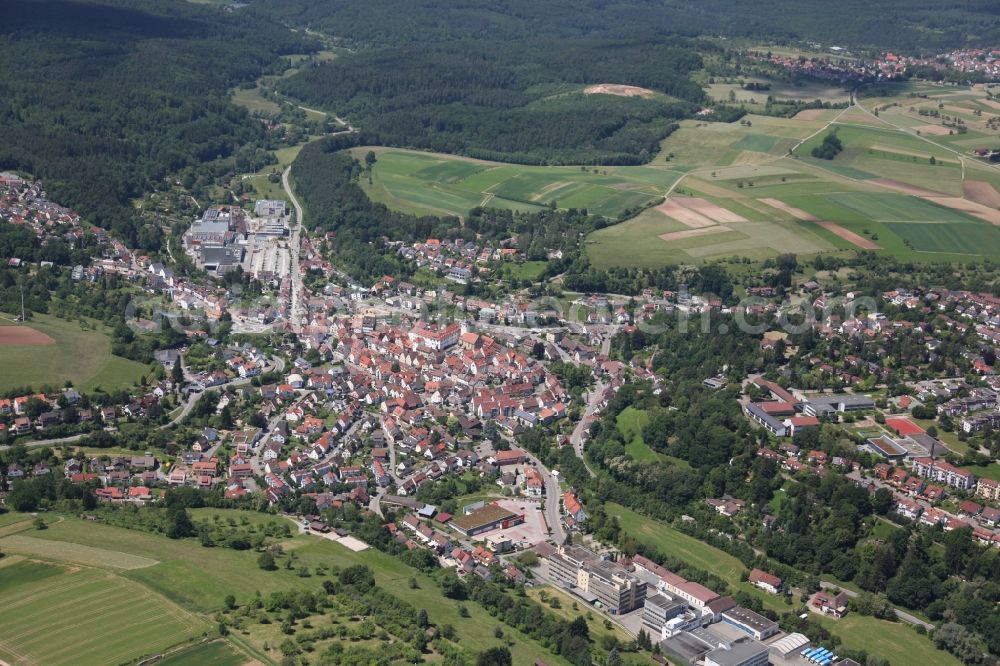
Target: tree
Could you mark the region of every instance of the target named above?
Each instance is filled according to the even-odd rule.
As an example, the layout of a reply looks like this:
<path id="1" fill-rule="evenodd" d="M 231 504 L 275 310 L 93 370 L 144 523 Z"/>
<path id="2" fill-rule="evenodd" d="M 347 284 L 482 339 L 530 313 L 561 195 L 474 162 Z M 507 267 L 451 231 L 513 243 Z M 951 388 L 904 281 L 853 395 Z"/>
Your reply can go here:
<path id="1" fill-rule="evenodd" d="M 230 594 L 225 597 L 224 602 L 227 609 L 232 610 L 236 608 L 236 600 L 234 596 Z"/>
<path id="2" fill-rule="evenodd" d="M 476 661 L 476 666 L 512 666 L 512 658 L 508 647 L 492 647 L 479 654 Z"/>
<path id="3" fill-rule="evenodd" d="M 368 169 L 370 170 L 373 165 L 377 162 L 377 157 L 373 150 L 369 150 L 365 156 L 365 162 Z"/>
<path id="4" fill-rule="evenodd" d="M 170 507 L 167 512 L 167 526 L 165 534 L 168 538 L 175 539 L 191 536 L 195 533 L 195 529 L 185 508 L 181 507 Z"/>
<path id="5" fill-rule="evenodd" d="M 267 552 L 263 552 L 258 558 L 257 563 L 260 568 L 267 571 L 273 571 L 277 569 L 274 556 Z"/>
<path id="6" fill-rule="evenodd" d="M 184 377 L 180 356 L 178 355 L 173 365 L 171 373 L 171 379 L 175 384 L 179 384 L 183 383 Z"/>
<path id="7" fill-rule="evenodd" d="M 883 487 L 877 489 L 874 495 L 872 504 L 874 511 L 880 515 L 885 515 L 891 510 L 893 503 L 893 493 L 888 489 Z"/>
<path id="8" fill-rule="evenodd" d="M 613 647 L 609 653 L 606 663 L 606 666 L 622 666 L 622 659 L 620 655 L 619 651 L 617 647 Z"/>
<path id="9" fill-rule="evenodd" d="M 425 628 L 429 626 L 429 618 L 426 609 L 421 608 L 418 612 L 417 617 L 417 625 L 421 628 Z"/>

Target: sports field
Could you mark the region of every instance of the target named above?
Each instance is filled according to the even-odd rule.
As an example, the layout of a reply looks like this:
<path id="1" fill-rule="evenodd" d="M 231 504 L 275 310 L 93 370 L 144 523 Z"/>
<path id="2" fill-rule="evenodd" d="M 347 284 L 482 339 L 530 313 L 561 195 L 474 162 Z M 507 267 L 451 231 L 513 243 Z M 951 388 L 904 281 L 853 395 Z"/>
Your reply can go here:
<path id="1" fill-rule="evenodd" d="M 0 365 L 4 370 L 0 375 L 0 392 L 27 386 L 38 388 L 45 386 L 62 387 L 68 379 L 80 390 L 88 391 L 100 386 L 107 391 L 132 386 L 148 368 L 142 364 L 112 355 L 110 338 L 97 323 L 91 330 L 84 330 L 78 322 L 64 320 L 48 315 L 36 314 L 25 324 L 14 323 L 11 315 L 0 313 Z"/>
<path id="2" fill-rule="evenodd" d="M 627 209 L 646 206 L 655 202 L 680 174 L 664 166 L 620 167 L 543 167 L 519 166 L 424 152 L 364 147 L 353 150 L 355 156 L 362 160 L 370 149 L 377 155 L 370 184 L 364 176 L 360 182 L 371 198 L 397 210 L 411 213 L 464 216 L 473 208 L 480 206 L 530 211 L 553 205 L 562 208 L 584 208 L 597 215 L 616 217 Z"/>

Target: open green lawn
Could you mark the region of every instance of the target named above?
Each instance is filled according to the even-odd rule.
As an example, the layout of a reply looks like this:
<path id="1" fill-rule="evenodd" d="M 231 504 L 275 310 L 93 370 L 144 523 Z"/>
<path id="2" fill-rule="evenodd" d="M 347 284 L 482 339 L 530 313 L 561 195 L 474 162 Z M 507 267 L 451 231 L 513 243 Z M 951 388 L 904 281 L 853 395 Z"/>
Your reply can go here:
<path id="1" fill-rule="evenodd" d="M 657 461 L 660 457 L 644 441 L 642 435 L 642 428 L 649 423 L 649 416 L 646 411 L 628 407 L 618 415 L 616 424 L 618 429 L 628 442 L 626 446 L 626 452 L 639 462 L 648 462 Z"/>
<path id="2" fill-rule="evenodd" d="M 134 660 L 145 655 L 153 654 L 202 634 L 210 626 L 205 620 L 180 608 L 135 582 L 99 569 L 71 567 L 54 564 L 22 561 L 0 568 L 0 589 L 4 602 L 0 607 L 0 657 L 12 663 L 59 665 L 115 664 Z"/>
<path id="3" fill-rule="evenodd" d="M 620 525 L 627 534 L 641 542 L 647 543 L 666 555 L 680 559 L 693 567 L 713 574 L 724 580 L 733 587 L 759 598 L 766 607 L 779 612 L 786 612 L 789 608 L 779 597 L 767 593 L 740 579 L 741 574 L 748 569 L 735 557 L 706 543 L 685 534 L 665 524 L 647 518 L 619 504 L 607 503 L 606 508 L 608 515 L 617 516 Z"/>
<path id="4" fill-rule="evenodd" d="M 44 386 L 61 388 L 68 379 L 81 391 L 90 391 L 98 387 L 109 391 L 131 386 L 149 369 L 146 365 L 111 355 L 111 342 L 103 327 L 92 322 L 93 330 L 84 330 L 77 322 L 35 313 L 26 325 L 54 339 L 56 344 L 40 345 L 0 345 L 0 365 L 4 370 L 0 374 L 0 392 L 28 386 L 39 388 Z M 0 312 L 0 326 L 14 326 L 13 317 Z"/>
<path id="5" fill-rule="evenodd" d="M 420 214 L 446 214 L 463 216 L 476 206 L 529 210 L 537 210 L 554 204 L 560 208 L 584 208 L 597 215 L 616 217 L 624 210 L 648 205 L 656 201 L 680 174 L 662 166 L 624 167 L 540 167 L 505 164 L 432 153 L 391 149 L 363 147 L 353 151 L 360 159 L 371 149 L 378 155 L 370 179 L 362 177 L 361 184 L 372 198 L 398 210 Z"/>
<path id="6" fill-rule="evenodd" d="M 900 622 L 891 622 L 854 614 L 850 614 L 839 620 L 824 617 L 818 620 L 826 628 L 840 637 L 847 648 L 864 650 L 873 655 L 888 660 L 892 666 L 910 666 L 914 664 L 933 664 L 937 666 L 961 666 L 961 662 L 950 654 L 936 648 L 928 636 L 918 634 L 911 626 Z"/>
<path id="7" fill-rule="evenodd" d="M 978 478 L 982 478 L 991 479 L 996 481 L 1000 481 L 1000 464 L 993 462 L 985 466 L 970 466 L 961 468 L 972 473 Z"/>
<path id="8" fill-rule="evenodd" d="M 220 640 L 203 644 L 177 652 L 157 662 L 157 666 L 241 666 L 249 660 L 243 655 L 235 650 L 225 642 Z"/>
<path id="9" fill-rule="evenodd" d="M 498 644 L 492 632 L 499 622 L 474 603 L 466 602 L 469 618 L 460 617 L 458 604 L 444 599 L 434 581 L 395 558 L 372 549 L 357 553 L 331 541 L 312 536 L 296 536 L 282 544 L 294 558 L 293 570 L 281 566 L 273 572 L 262 571 L 256 564 L 257 552 L 204 547 L 195 539 L 171 540 L 161 536 L 108 526 L 68 516 L 62 522 L 54 523 L 48 530 L 0 538 L 0 550 L 6 553 L 93 567 L 95 574 L 119 580 L 179 611 L 207 617 L 221 609 L 226 595 L 233 594 L 239 603 L 245 603 L 258 592 L 264 595 L 277 591 L 315 589 L 325 579 L 321 576 L 300 577 L 297 572 L 303 565 L 313 572 L 318 565 L 345 567 L 362 563 L 372 568 L 378 585 L 417 607 L 427 609 L 432 623 L 454 625 L 459 639 L 476 649 L 482 649 Z M 530 663 L 542 653 L 550 664 L 567 665 L 565 661 L 545 650 L 525 636 L 505 627 L 505 641 L 510 642 L 515 663 Z M 407 582 L 413 577 L 419 586 L 411 588 Z M 226 512 L 233 515 L 239 523 L 242 512 Z M 248 520 L 258 520 L 257 515 L 247 512 Z M 0 637 L 3 633 L 3 618 L 0 614 Z M 203 512 L 199 519 L 212 514 Z"/>

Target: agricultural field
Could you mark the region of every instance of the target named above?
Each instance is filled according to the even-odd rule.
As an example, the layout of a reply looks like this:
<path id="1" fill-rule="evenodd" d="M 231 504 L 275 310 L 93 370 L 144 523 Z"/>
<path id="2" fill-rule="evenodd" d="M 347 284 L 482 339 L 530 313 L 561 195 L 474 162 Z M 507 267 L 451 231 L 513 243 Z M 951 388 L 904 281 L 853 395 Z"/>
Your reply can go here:
<path id="1" fill-rule="evenodd" d="M 707 86 L 707 93 L 711 99 L 719 101 L 762 105 L 766 103 L 769 96 L 776 100 L 804 101 L 810 102 L 818 99 L 825 102 L 846 103 L 849 98 L 849 91 L 840 86 L 814 81 L 787 82 L 766 80 L 756 77 L 742 77 L 737 81 L 712 83 Z M 743 84 L 755 83 L 769 85 L 768 90 L 746 90 Z"/>
<path id="2" fill-rule="evenodd" d="M 654 164 L 664 162 L 684 173 L 664 203 L 623 222 L 592 233 L 587 240 L 588 257 L 597 267 L 652 267 L 673 263 L 699 263 L 738 255 L 758 260 L 786 252 L 807 256 L 822 252 L 868 250 L 912 261 L 963 261 L 1000 256 L 1000 168 L 972 156 L 973 148 L 995 144 L 1000 125 L 1000 102 L 988 99 L 983 88 L 908 85 L 888 89 L 845 110 L 805 110 L 793 118 L 775 118 L 751 114 L 735 124 L 682 121 L 680 129 L 663 141 Z M 831 160 L 812 157 L 812 152 L 830 132 L 835 132 L 844 149 Z M 683 211 L 697 198 L 724 209 L 706 221 Z M 940 124 L 961 118 L 968 131 L 958 132 Z M 947 114 L 948 120 L 920 114 Z"/>
<path id="3" fill-rule="evenodd" d="M 178 607 L 140 585 L 125 578 L 99 569 L 17 558 L 0 566 L 0 593 L 5 601 L 0 611 L 0 657 L 11 663 L 94 665 L 129 662 L 199 636 L 209 628 L 208 622 Z"/>
<path id="4" fill-rule="evenodd" d="M 680 175 L 665 165 L 634 167 L 540 167 L 511 165 L 446 155 L 396 149 L 362 147 L 352 151 L 361 160 L 369 150 L 376 152 L 377 161 L 372 170 L 370 181 L 362 176 L 361 183 L 371 198 L 397 210 L 418 214 L 465 216 L 470 209 L 481 206 L 528 211 L 554 205 L 560 208 L 585 208 L 595 214 L 615 218 L 625 210 L 648 206 L 656 202 Z"/>
<path id="5" fill-rule="evenodd" d="M 140 363 L 112 355 L 110 338 L 101 325 L 90 322 L 91 328 L 84 329 L 78 322 L 36 313 L 26 325 L 16 324 L 11 315 L 0 313 L 0 365 L 4 370 L 0 375 L 0 392 L 28 386 L 39 387 L 45 386 L 62 387 L 68 379 L 80 391 L 91 391 L 98 387 L 109 391 L 133 385 L 149 368 Z"/>
<path id="6" fill-rule="evenodd" d="M 373 569 L 377 585 L 416 607 L 427 609 L 432 623 L 454 625 L 458 638 L 478 648 L 495 645 L 494 629 L 499 623 L 477 604 L 466 603 L 468 618 L 461 615 L 458 604 L 444 600 L 435 581 L 393 557 L 372 549 L 357 554 L 334 541 L 300 534 L 279 542 L 286 555 L 278 556 L 280 566 L 274 571 L 264 571 L 257 566 L 257 553 L 220 547 L 205 548 L 195 539 L 172 540 L 157 535 L 109 526 L 67 516 L 54 520 L 46 531 L 27 530 L 0 539 L 0 550 L 7 555 L 0 562 L 0 592 L 7 604 L 4 567 L 19 561 L 36 560 L 57 571 L 52 575 L 46 567 L 46 579 L 31 586 L 33 592 L 50 580 L 52 588 L 60 588 L 64 571 L 85 574 L 89 580 L 102 581 L 115 594 L 118 589 L 129 592 L 132 615 L 138 618 L 164 617 L 152 626 L 161 628 L 161 638 L 140 641 L 134 645 L 108 635 L 102 646 L 110 652 L 79 663 L 121 663 L 152 651 L 160 651 L 216 628 L 206 620 L 222 609 L 226 595 L 233 594 L 238 604 L 248 603 L 258 592 L 264 596 L 276 591 L 315 590 L 325 578 L 318 568 L 345 567 L 362 563 Z M 74 642 L 48 639 L 35 663 L 64 663 L 47 657 L 49 653 L 70 654 L 73 646 L 90 633 L 101 635 L 103 624 L 88 622 L 85 616 L 71 616 L 79 625 L 66 637 Z M 532 663 L 545 649 L 507 626 L 504 635 L 516 663 Z M 193 521 L 219 520 L 263 524 L 278 518 L 245 511 L 192 510 Z M 257 654 L 267 654 L 266 636 L 281 634 L 277 623 L 251 627 L 249 633 L 240 635 L 237 644 Z M 0 611 L 0 658 L 21 664 L 7 630 L 6 605 Z M 178 652 L 178 664 L 204 663 L 188 652 Z M 555 655 L 546 654 L 548 663 L 568 666 L 568 662 Z M 60 599 L 54 595 L 52 604 L 38 605 L 39 612 L 49 612 Z M 217 655 L 221 666 L 229 664 L 222 655 Z M 294 566 L 286 568 L 281 560 L 289 560 Z M 143 636 L 141 629 L 127 634 Z M 278 662 L 281 656 L 271 652 L 271 657 Z M 149 646 L 136 653 L 137 645 Z M 412 577 L 417 587 L 406 584 Z M 104 604 L 99 594 L 93 600 Z M 191 632 L 185 629 L 193 621 Z M 299 575 L 304 568 L 309 575 Z"/>

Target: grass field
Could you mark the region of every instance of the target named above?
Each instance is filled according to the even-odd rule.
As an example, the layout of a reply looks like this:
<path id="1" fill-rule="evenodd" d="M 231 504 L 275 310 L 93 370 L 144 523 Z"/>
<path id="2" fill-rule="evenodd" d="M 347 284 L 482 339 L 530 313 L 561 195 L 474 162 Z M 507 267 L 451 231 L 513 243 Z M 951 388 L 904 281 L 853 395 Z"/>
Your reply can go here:
<path id="1" fill-rule="evenodd" d="M 920 635 L 909 625 L 898 622 L 891 622 L 854 614 L 850 614 L 839 620 L 824 618 L 817 620 L 826 628 L 839 636 L 847 648 L 864 650 L 873 655 L 886 659 L 893 666 L 909 666 L 913 664 L 933 664 L 937 666 L 960 666 L 962 662 L 948 653 L 937 649 L 926 635 Z"/>
<path id="2" fill-rule="evenodd" d="M 1000 464 L 994 462 L 984 466 L 976 466 L 964 467 L 963 469 L 972 473 L 978 478 L 983 478 L 1000 481 Z"/>
<path id="3" fill-rule="evenodd" d="M 222 641 L 214 641 L 180 651 L 156 662 L 157 666 L 242 666 L 248 662 L 247 658 L 234 650 L 231 646 Z"/>
<path id="4" fill-rule="evenodd" d="M 299 577 L 297 570 L 303 566 L 312 572 L 318 565 L 344 567 L 362 563 L 372 568 L 378 585 L 417 607 L 427 609 L 432 623 L 453 625 L 459 637 L 477 650 L 497 644 L 493 631 L 498 622 L 475 603 L 465 603 L 470 617 L 461 617 L 457 604 L 443 599 L 436 582 L 391 556 L 370 549 L 359 554 L 328 540 L 310 536 L 296 536 L 282 544 L 294 559 L 294 570 L 283 567 L 269 573 L 256 565 L 257 554 L 251 551 L 242 552 L 224 548 L 203 548 L 196 539 L 172 540 L 160 536 L 103 525 L 68 516 L 44 531 L 0 539 L 0 548 L 11 557 L 28 556 L 78 567 L 82 564 L 110 580 L 118 580 L 164 605 L 184 615 L 207 617 L 221 609 L 226 595 L 233 594 L 239 603 L 245 603 L 259 591 L 263 596 L 275 591 L 314 590 L 325 579 L 320 576 Z M 528 638 L 506 626 L 504 633 L 516 663 L 530 663 L 542 653 L 550 664 L 568 666 L 568 662 L 547 652 Z M 239 523 L 244 515 L 250 520 L 273 520 L 274 517 L 236 511 L 218 513 Z M 214 512 L 193 512 L 197 520 L 210 519 Z M 259 651 L 263 646 L 252 634 L 247 640 Z M 3 618 L 0 614 L 0 637 L 4 636 Z M 96 562 L 91 559 L 97 553 L 106 559 Z M 407 584 L 410 578 L 417 580 L 416 589 Z"/>
<path id="5" fill-rule="evenodd" d="M 606 508 L 609 515 L 616 516 L 622 529 L 635 539 L 650 545 L 666 555 L 680 559 L 698 569 L 709 572 L 725 581 L 733 587 L 759 598 L 766 607 L 779 612 L 787 612 L 789 608 L 779 597 L 767 593 L 747 583 L 740 580 L 741 573 L 748 570 L 738 559 L 727 553 L 662 523 L 651 520 L 623 506 L 613 503 L 607 503 Z"/>
<path id="6" fill-rule="evenodd" d="M 627 453 L 640 462 L 651 462 L 659 460 L 659 455 L 646 444 L 642 436 L 642 430 L 649 421 L 649 416 L 646 411 L 628 407 L 618 415 L 616 423 L 618 429 L 628 442 L 625 448 Z"/>
<path id="7" fill-rule="evenodd" d="M 0 656 L 12 663 L 57 665 L 114 664 L 131 661 L 196 637 L 208 629 L 208 623 L 133 582 L 101 570 L 23 560 L 0 568 L 0 595 L 5 601 L 0 607 Z"/>
<path id="8" fill-rule="evenodd" d="M 531 211 L 555 204 L 559 208 L 584 208 L 597 215 L 616 217 L 624 210 L 648 205 L 656 201 L 680 175 L 664 166 L 583 168 L 579 167 L 544 167 L 518 166 L 423 152 L 364 147 L 353 150 L 360 159 L 370 150 L 375 150 L 378 160 L 372 170 L 371 183 L 363 176 L 361 182 L 371 198 L 398 210 L 419 214 L 442 214 L 464 216 L 470 209 L 479 206 Z"/>
<path id="9" fill-rule="evenodd" d="M 85 330 L 77 323 L 42 314 L 34 314 L 26 325 L 55 339 L 55 345 L 0 345 L 0 365 L 4 370 L 0 375 L 0 392 L 27 386 L 38 388 L 43 386 L 62 387 L 68 379 L 80 391 L 90 391 L 99 387 L 109 391 L 133 385 L 149 369 L 145 365 L 112 355 L 110 338 L 103 329 Z M 11 316 L 0 313 L 0 326 L 12 326 Z"/>

